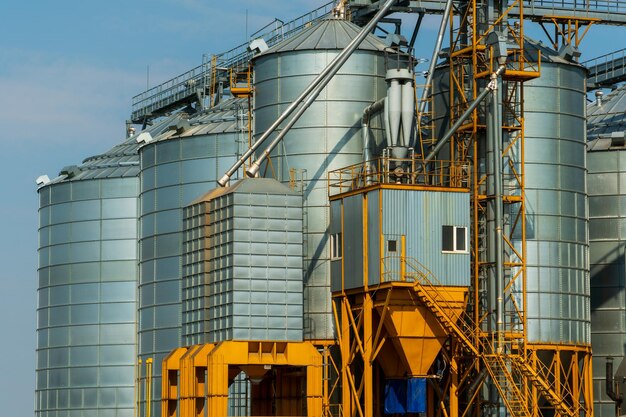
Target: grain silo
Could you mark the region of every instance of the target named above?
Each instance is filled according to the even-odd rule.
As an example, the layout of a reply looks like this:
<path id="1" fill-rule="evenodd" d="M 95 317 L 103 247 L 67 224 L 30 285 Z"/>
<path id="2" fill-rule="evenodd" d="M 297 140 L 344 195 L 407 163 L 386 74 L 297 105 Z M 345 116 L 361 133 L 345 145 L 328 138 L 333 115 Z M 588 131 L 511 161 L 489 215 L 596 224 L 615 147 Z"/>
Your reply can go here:
<path id="1" fill-rule="evenodd" d="M 117 416 L 133 416 L 134 410 L 136 332 L 137 236 L 139 182 L 139 163 L 137 138 L 141 135 L 158 134 L 172 121 L 171 117 L 160 121 L 138 135 L 133 136 L 105 153 L 88 158 L 79 166 L 69 166 L 62 169 L 59 176 L 39 187 L 39 263 L 36 415 L 75 415 L 92 416 L 103 410 L 117 409 Z"/>
<path id="2" fill-rule="evenodd" d="M 611 416 L 615 414 L 616 401 L 623 389 L 623 379 L 626 374 L 624 359 L 626 336 L 626 281 L 624 257 L 626 195 L 626 185 L 624 174 L 626 167 L 625 139 L 626 121 L 625 115 L 626 103 L 625 95 L 626 89 L 622 86 L 604 96 L 600 90 L 596 95 L 597 100 L 587 105 L 588 127 L 588 146 L 587 161 L 588 171 L 590 264 L 591 268 L 591 312 L 594 383 L 595 413 L 600 416 Z"/>
<path id="3" fill-rule="evenodd" d="M 182 329 L 184 308 L 182 302 L 183 207 L 214 187 L 216 178 L 234 162 L 241 146 L 248 141 L 248 129 L 247 114 L 240 99 L 226 100 L 218 106 L 189 118 L 180 117 L 171 123 L 161 135 L 155 136 L 139 149 L 141 168 L 139 253 L 138 354 L 144 364 L 149 358 L 153 360 L 151 397 L 154 402 L 151 408 L 157 410 L 161 387 L 160 381 L 162 360 L 172 349 L 185 343 L 184 334 L 193 339 L 194 331 L 189 327 Z"/>

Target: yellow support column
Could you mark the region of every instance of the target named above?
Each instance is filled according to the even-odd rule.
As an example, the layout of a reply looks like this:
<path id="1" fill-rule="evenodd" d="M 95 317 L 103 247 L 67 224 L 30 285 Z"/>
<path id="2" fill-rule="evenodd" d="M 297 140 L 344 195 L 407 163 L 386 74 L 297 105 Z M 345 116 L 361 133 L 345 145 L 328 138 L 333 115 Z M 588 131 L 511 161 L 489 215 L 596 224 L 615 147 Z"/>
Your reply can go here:
<path id="1" fill-rule="evenodd" d="M 207 387 L 208 417 L 220 417 L 228 415 L 228 364 L 224 363 L 223 356 L 219 355 L 209 355 L 208 360 L 207 372 L 209 376 Z"/>
<path id="2" fill-rule="evenodd" d="M 341 367 L 342 389 L 342 401 L 344 417 L 350 417 L 353 415 L 352 410 L 352 392 L 349 379 L 349 361 L 351 357 L 350 336 L 350 325 L 347 301 L 344 296 L 338 299 L 341 305 L 341 332 L 340 349 L 342 360 Z"/>
<path id="3" fill-rule="evenodd" d="M 458 397 L 458 366 L 457 357 L 455 353 L 456 348 L 454 340 L 451 343 L 451 351 L 452 353 L 450 363 L 450 377 L 451 383 L 449 393 L 449 417 L 458 417 L 459 404 Z"/>
<path id="4" fill-rule="evenodd" d="M 364 321 L 363 331 L 364 355 L 363 361 L 364 365 L 364 377 L 365 393 L 364 398 L 365 402 L 364 407 L 364 417 L 373 417 L 374 399 L 373 374 L 372 366 L 373 362 L 373 353 L 372 316 L 373 304 L 370 293 L 366 292 L 364 295 L 363 307 Z"/>

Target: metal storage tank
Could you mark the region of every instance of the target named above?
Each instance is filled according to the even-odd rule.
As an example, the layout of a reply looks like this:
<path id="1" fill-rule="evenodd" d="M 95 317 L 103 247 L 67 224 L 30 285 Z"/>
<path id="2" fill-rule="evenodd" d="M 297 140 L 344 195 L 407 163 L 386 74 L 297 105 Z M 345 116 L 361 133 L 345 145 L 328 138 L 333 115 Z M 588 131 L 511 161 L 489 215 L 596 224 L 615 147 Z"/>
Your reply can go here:
<path id="1" fill-rule="evenodd" d="M 103 154 L 87 158 L 82 165 L 65 167 L 58 177 L 39 188 L 39 264 L 36 393 L 35 416 L 110 416 L 112 410 L 117 410 L 113 415 L 130 417 L 134 415 L 134 403 L 136 336 L 137 234 L 139 179 L 139 162 L 136 137 L 132 137 Z M 149 128 L 154 134 L 168 124 L 166 120 Z"/>
<path id="2" fill-rule="evenodd" d="M 541 77 L 524 83 L 525 149 L 525 180 L 527 244 L 527 336 L 530 343 L 590 345 L 590 321 L 588 247 L 586 202 L 585 129 L 585 96 L 586 70 L 581 66 L 566 60 L 540 43 L 527 39 L 525 43 L 525 53 L 529 62 L 536 62 L 538 52 L 541 52 Z M 449 73 L 447 66 L 440 66 L 434 80 L 434 98 L 438 138 L 448 129 Z M 514 242 L 519 248 L 521 241 Z"/>
<path id="3" fill-rule="evenodd" d="M 369 35 L 286 136 L 271 156 L 271 165 L 267 164 L 261 171 L 266 170 L 265 176 L 275 176 L 281 183 L 290 181 L 290 170 L 294 170 L 296 179 L 303 179 L 305 221 L 304 278 L 304 338 L 317 340 L 334 338 L 330 285 L 329 243 L 328 238 L 329 208 L 326 172 L 360 162 L 363 149 L 360 131 L 360 123 L 363 111 L 367 106 L 386 95 L 384 44 L 377 37 Z M 331 19 L 322 21 L 291 38 L 278 44 L 254 58 L 255 104 L 255 136 L 262 134 L 279 115 L 359 32 L 359 27 L 347 21 Z M 279 128 L 267 143 L 278 133 Z"/>
<path id="4" fill-rule="evenodd" d="M 184 344 L 182 324 L 182 301 L 183 207 L 216 186 L 215 182 L 235 161 L 240 151 L 248 141 L 247 103 L 245 99 L 231 99 L 212 109 L 185 120 L 171 124 L 168 130 L 140 148 L 141 171 L 140 208 L 140 229 L 138 323 L 139 358 L 144 362 L 149 358 L 153 359 L 152 380 L 152 409 L 156 411 L 160 409 L 159 401 L 161 397 L 161 361 L 170 351 Z"/>
<path id="5" fill-rule="evenodd" d="M 588 170 L 589 216 L 590 265 L 591 269 L 591 310 L 594 387 L 594 414 L 600 417 L 615 416 L 615 403 L 606 395 L 605 376 L 607 358 L 612 357 L 616 382 L 623 383 L 626 363 L 624 362 L 626 338 L 626 265 L 624 260 L 626 239 L 626 148 L 624 138 L 626 127 L 626 86 L 622 86 L 603 98 L 600 94 L 597 101 L 587 105 L 588 125 L 588 152 L 587 156 Z"/>

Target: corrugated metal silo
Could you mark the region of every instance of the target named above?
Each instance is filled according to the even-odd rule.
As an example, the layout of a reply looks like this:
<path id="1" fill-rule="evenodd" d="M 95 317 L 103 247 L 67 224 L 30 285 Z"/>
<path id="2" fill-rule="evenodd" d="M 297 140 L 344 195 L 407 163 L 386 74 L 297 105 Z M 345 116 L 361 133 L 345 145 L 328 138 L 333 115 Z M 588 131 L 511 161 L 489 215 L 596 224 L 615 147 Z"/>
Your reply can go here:
<path id="1" fill-rule="evenodd" d="M 615 416 L 615 403 L 606 395 L 605 372 L 607 357 L 613 357 L 617 382 L 622 382 L 624 362 L 626 339 L 626 267 L 624 250 L 626 242 L 626 150 L 624 138 L 626 127 L 626 86 L 622 86 L 608 95 L 587 106 L 588 122 L 588 155 L 589 231 L 591 278 L 591 310 L 594 386 L 594 414 L 601 417 Z"/>
<path id="2" fill-rule="evenodd" d="M 364 108 L 386 95 L 384 44 L 373 35 L 367 37 L 291 130 L 271 156 L 271 164 L 265 165 L 265 176 L 275 176 L 281 182 L 290 182 L 290 170 L 296 170 L 295 178 L 304 178 L 305 220 L 304 300 L 305 322 L 305 339 L 330 339 L 334 338 L 330 288 L 329 246 L 327 231 L 329 220 L 329 208 L 326 172 L 360 162 L 363 149 L 360 133 L 360 122 Z M 255 101 L 255 135 L 261 135 L 279 115 L 358 33 L 359 27 L 344 20 L 325 20 L 268 50 L 254 59 Z"/>
<path id="3" fill-rule="evenodd" d="M 525 53 L 529 62 L 535 62 L 536 56 L 541 51 L 541 77 L 524 83 L 525 177 L 526 224 L 527 306 L 527 335 L 529 343 L 550 344 L 590 345 L 589 283 L 585 168 L 585 91 L 586 73 L 583 67 L 559 57 L 557 53 L 531 40 L 526 40 Z M 448 129 L 449 73 L 447 65 L 438 68 L 434 81 L 434 98 L 438 138 Z M 518 240 L 513 243 L 519 248 L 522 242 Z"/>
<path id="4" fill-rule="evenodd" d="M 82 165 L 63 168 L 59 177 L 39 188 L 39 256 L 37 377 L 35 415 L 40 416 L 90 416 L 101 415 L 115 409 L 118 416 L 134 416 L 134 402 L 136 333 L 137 231 L 139 183 L 139 162 L 136 137 L 132 137 L 102 155 L 87 158 Z M 166 125 L 167 120 L 148 129 L 156 134 Z"/>
<path id="5" fill-rule="evenodd" d="M 224 102 L 215 108 L 186 120 L 181 120 L 170 125 L 168 130 L 140 148 L 141 170 L 140 210 L 139 297 L 138 301 L 139 321 L 138 329 L 139 357 L 144 361 L 151 357 L 153 361 L 153 409 L 158 410 L 161 393 L 161 361 L 171 350 L 185 344 L 184 335 L 189 332 L 182 328 L 182 317 L 183 311 L 189 311 L 183 305 L 182 283 L 183 225 L 183 207 L 216 186 L 215 181 L 235 162 L 241 145 L 248 142 L 247 105 L 244 100 L 233 99 Z"/>

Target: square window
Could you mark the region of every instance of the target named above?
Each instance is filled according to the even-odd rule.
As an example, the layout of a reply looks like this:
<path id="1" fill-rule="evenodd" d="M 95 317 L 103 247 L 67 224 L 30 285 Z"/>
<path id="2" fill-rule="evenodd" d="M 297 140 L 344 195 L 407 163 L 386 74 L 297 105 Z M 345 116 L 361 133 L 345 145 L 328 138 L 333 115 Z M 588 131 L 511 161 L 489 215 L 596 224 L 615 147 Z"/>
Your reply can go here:
<path id="1" fill-rule="evenodd" d="M 442 252 L 449 253 L 467 253 L 468 250 L 467 245 L 467 227 L 444 225 L 442 227 Z"/>
<path id="2" fill-rule="evenodd" d="M 387 251 L 390 252 L 397 252 L 397 240 L 388 240 L 387 243 Z"/>

